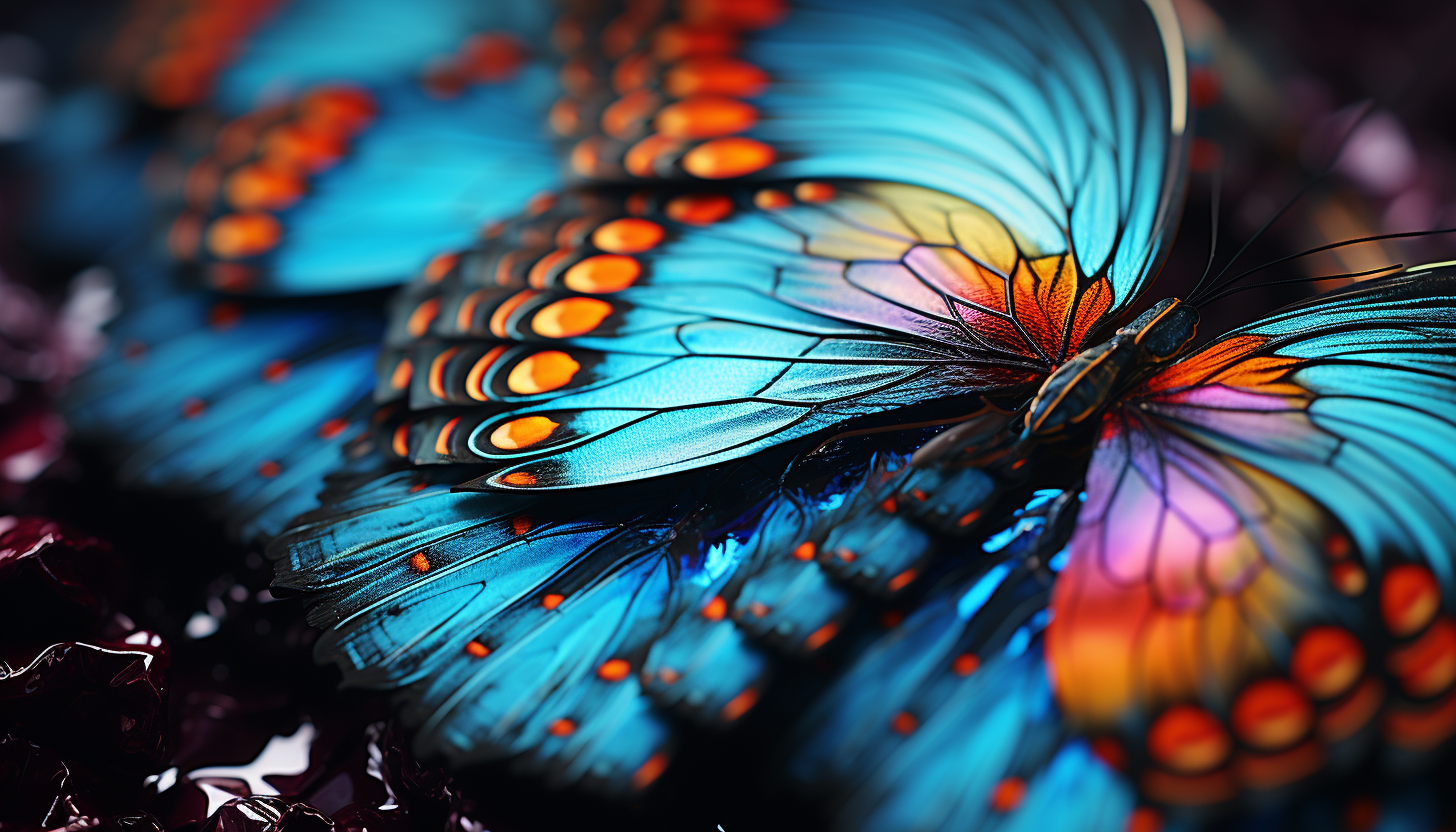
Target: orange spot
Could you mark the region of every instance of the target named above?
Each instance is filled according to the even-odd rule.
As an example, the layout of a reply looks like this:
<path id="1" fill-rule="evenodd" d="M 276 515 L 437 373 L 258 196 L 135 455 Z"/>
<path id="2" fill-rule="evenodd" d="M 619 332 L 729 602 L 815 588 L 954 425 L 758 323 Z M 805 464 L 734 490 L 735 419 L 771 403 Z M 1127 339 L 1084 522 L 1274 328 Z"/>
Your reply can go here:
<path id="1" fill-rule="evenodd" d="M 403 358 L 395 367 L 391 374 L 390 381 L 391 386 L 397 390 L 401 390 L 407 387 L 412 377 L 412 362 L 407 358 Z"/>
<path id="2" fill-rule="evenodd" d="M 536 476 L 527 472 L 512 472 L 504 476 L 502 480 L 506 485 L 521 486 L 531 486 L 536 484 Z"/>
<path id="3" fill-rule="evenodd" d="M 670 668 L 664 667 L 658 672 L 658 676 L 665 684 L 670 685 L 676 684 L 676 682 L 680 680 L 681 676 L 678 672 Z"/>
<path id="4" fill-rule="evenodd" d="M 889 497 L 882 501 L 879 506 L 882 510 L 888 513 L 894 513 L 898 508 L 897 500 L 893 497 Z"/>
<path id="5" fill-rule="evenodd" d="M 829 622 L 816 630 L 805 639 L 804 645 L 807 650 L 813 651 L 818 649 L 831 640 L 837 635 L 839 628 L 838 624 L 834 622 Z"/>
<path id="6" fill-rule="evenodd" d="M 1425 567 L 1414 564 L 1400 564 L 1389 569 L 1384 576 L 1380 588 L 1380 606 L 1382 618 L 1388 631 L 1398 637 L 1410 636 L 1427 625 L 1435 615 L 1440 605 L 1440 589 L 1433 574 Z"/>
<path id="7" fill-rule="evenodd" d="M 837 194 L 836 188 L 831 184 L 819 182 L 802 182 L 795 186 L 794 193 L 795 197 L 805 203 L 822 203 L 832 201 Z"/>
<path id="8" fill-rule="evenodd" d="M 574 252 L 565 248 L 559 248 L 540 258 L 529 270 L 527 280 L 528 284 L 534 288 L 539 289 L 544 288 L 548 276 L 555 267 Z"/>
<path id="9" fill-rule="evenodd" d="M 1365 571 L 1355 563 L 1347 561 L 1335 563 L 1329 570 L 1329 578 L 1335 589 L 1345 595 L 1352 597 L 1362 594 L 1368 586 L 1368 577 Z"/>
<path id="10" fill-rule="evenodd" d="M 754 194 L 754 203 L 756 207 L 765 210 L 781 209 L 793 205 L 793 199 L 785 192 L 773 189 L 762 189 Z"/>
<path id="11" fill-rule="evenodd" d="M 1376 828 L 1380 818 L 1379 803 L 1369 796 L 1362 795 L 1354 798 L 1346 805 L 1341 815 L 1341 825 L 1344 832 L 1368 832 Z"/>
<path id="12" fill-rule="evenodd" d="M 562 737 L 568 736 L 574 733 L 577 727 L 573 720 L 562 718 L 554 721 L 548 728 L 548 733 L 553 736 Z"/>
<path id="13" fill-rule="evenodd" d="M 1152 726 L 1147 737 L 1148 752 L 1156 762 L 1176 772 L 1194 774 L 1209 771 L 1220 765 L 1227 757 L 1231 749 L 1231 743 L 1223 727 L 1211 713 L 1198 707 L 1187 705 L 1174 705 L 1159 716 Z"/>
<path id="14" fill-rule="evenodd" d="M 749 602 L 747 609 L 752 616 L 759 618 L 764 618 L 768 616 L 770 612 L 770 608 L 766 605 L 759 601 Z"/>
<path id="15" fill-rule="evenodd" d="M 519 535 L 523 535 L 529 532 L 533 526 L 533 521 L 528 515 L 520 515 L 512 519 L 511 527 L 514 534 Z"/>
<path id="16" fill-rule="evenodd" d="M 754 706 L 760 697 L 757 690 L 753 688 L 746 688 L 722 707 L 721 712 L 722 719 L 728 722 L 735 721 Z"/>
<path id="17" fill-rule="evenodd" d="M 718 621 L 723 619 L 727 610 L 727 602 L 720 596 L 715 596 L 709 603 L 702 608 L 701 613 L 702 617 L 711 621 Z"/>
<path id="18" fill-rule="evenodd" d="M 660 777 L 667 767 L 668 763 L 668 756 L 662 752 L 657 752 L 647 759 L 633 774 L 631 780 L 632 787 L 637 790 L 644 789 Z"/>
<path id="19" fill-rule="evenodd" d="M 918 728 L 919 722 L 917 718 L 905 711 L 900 711 L 893 716 L 890 723 L 891 730 L 902 735 L 908 735 L 914 732 Z"/>
<path id="20" fill-rule="evenodd" d="M 555 102 L 548 112 L 548 122 L 551 128 L 557 135 L 565 137 L 575 134 L 580 128 L 579 104 L 569 97 L 562 97 Z"/>
<path id="21" fill-rule="evenodd" d="M 713 138 L 735 134 L 753 127 L 758 122 L 758 110 L 753 106 L 733 98 L 705 95 L 686 99 L 663 108 L 654 119 L 654 127 L 658 133 L 672 138 L 689 140 Z M 754 170 L 766 166 L 766 162 L 750 168 Z"/>
<path id="22" fill-rule="evenodd" d="M 490 654 L 491 650 L 478 640 L 471 640 L 465 647 L 466 652 L 471 656 L 475 658 L 482 658 L 486 657 Z"/>
<path id="23" fill-rule="evenodd" d="M 320 89 L 306 95 L 299 103 L 300 120 L 312 129 L 346 135 L 356 134 L 367 126 L 376 116 L 378 108 L 374 98 L 368 91 L 355 87 L 336 86 Z"/>
<path id="24" fill-rule="evenodd" d="M 437 355 L 432 359 L 427 376 L 427 385 L 430 393 L 438 399 L 447 399 L 447 393 L 444 387 L 444 371 L 449 362 L 459 350 L 459 347 L 450 347 Z"/>
<path id="25" fill-rule="evenodd" d="M 601 679 L 612 682 L 617 682 L 623 680 L 630 674 L 631 668 L 628 661 L 616 657 L 605 662 L 597 669 L 597 674 Z"/>
<path id="26" fill-rule="evenodd" d="M 590 177 L 598 176 L 602 171 L 600 164 L 600 157 L 602 145 L 602 138 L 594 136 L 583 140 L 576 144 L 571 151 L 569 157 L 572 170 L 581 176 Z"/>
<path id="27" fill-rule="evenodd" d="M 544 416 L 528 416 L 509 421 L 499 426 L 491 433 L 490 442 L 498 448 L 509 450 L 523 449 L 544 442 L 560 424 Z"/>
<path id="28" fill-rule="evenodd" d="M 664 232 L 662 226 L 648 220 L 635 218 L 621 218 L 604 224 L 593 233 L 592 242 L 597 248 L 616 254 L 633 254 L 650 250 L 663 240 Z"/>
<path id="29" fill-rule="evenodd" d="M 772 147 L 754 139 L 738 137 L 713 139 L 689 151 L 683 158 L 682 166 L 690 175 L 706 179 L 722 179 L 743 176 L 766 168 L 775 161 L 776 154 Z"/>
<path id="30" fill-rule="evenodd" d="M 1424 634 L 1414 642 L 1391 653 L 1386 662 L 1392 674 L 1399 678 L 1402 688 L 1413 697 L 1424 698 L 1434 696 L 1448 689 L 1456 678 L 1456 622 L 1444 616 L 1437 619 Z"/>
<path id="31" fill-rule="evenodd" d="M 242 309 L 240 305 L 231 301 L 224 301 L 216 304 L 209 310 L 208 317 L 209 326 L 220 331 L 229 329 L 239 321 L 242 315 Z"/>
<path id="32" fill-rule="evenodd" d="M 964 677 L 969 675 L 977 670 L 980 664 L 980 660 L 976 654 L 967 652 L 959 655 L 952 661 L 952 670 L 956 675 Z"/>
<path id="33" fill-rule="evenodd" d="M 531 197 L 526 206 L 526 215 L 529 217 L 536 217 L 555 207 L 557 201 L 557 197 L 555 193 L 550 191 L 543 191 Z"/>
<path id="34" fill-rule="evenodd" d="M 1329 699 L 1341 695 L 1352 686 L 1364 670 L 1365 656 L 1363 647 L 1355 636 L 1344 629 L 1332 626 L 1314 626 L 1305 631 L 1296 643 L 1290 662 L 1290 675 L 1312 696 L 1318 699 Z"/>
<path id="35" fill-rule="evenodd" d="M 574 297 L 556 301 L 537 311 L 531 322 L 531 328 L 538 335 L 553 338 L 567 338 L 579 336 L 592 331 L 614 311 L 612 305 L 594 298 Z"/>
<path id="36" fill-rule="evenodd" d="M 685 60 L 672 67 L 666 74 L 663 81 L 663 88 L 669 95 L 678 98 L 707 94 L 729 96 L 737 98 L 750 98 L 763 92 L 770 80 L 768 74 L 753 64 L 731 57 L 719 55 L 706 55 Z"/>
<path id="37" fill-rule="evenodd" d="M 281 466 L 275 461 L 270 460 L 260 463 L 257 470 L 259 475 L 270 479 L 276 477 L 281 471 Z"/>
<path id="38" fill-rule="evenodd" d="M 1236 734 L 1249 746 L 1262 750 L 1276 750 L 1291 746 L 1307 734 L 1314 721 L 1314 711 L 1304 693 L 1292 683 L 1283 679 L 1266 679 L 1248 685 L 1233 703 L 1230 721 Z"/>
<path id="39" fill-rule="evenodd" d="M 620 254 L 601 254 L 586 258 L 570 267 L 564 275 L 563 282 L 567 288 L 584 293 L 605 293 L 619 291 L 632 285 L 642 273 L 640 263 L 632 257 Z"/>
<path id="40" fill-rule="evenodd" d="M 1338 533 L 1332 533 L 1326 539 L 1324 543 L 1324 549 L 1326 556 L 1333 560 L 1341 560 L 1348 556 L 1351 548 L 1349 539 L 1343 535 Z"/>
<path id="41" fill-rule="evenodd" d="M 846 563 L 851 563 L 857 559 L 857 555 L 852 551 L 842 547 L 835 550 L 835 555 L 841 560 Z"/>
<path id="42" fill-rule="evenodd" d="M 1127 770 L 1129 762 L 1127 753 L 1122 744 L 1112 737 L 1100 736 L 1091 740 L 1090 745 L 1092 752 L 1109 767 L 1116 771 L 1123 772 Z"/>
<path id="43" fill-rule="evenodd" d="M 639 89 L 625 95 L 607 107 L 603 111 L 600 122 L 603 132 L 612 137 L 624 140 L 631 140 L 641 131 L 643 122 L 657 109 L 660 102 L 655 94 L 647 90 Z"/>
<path id="44" fill-rule="evenodd" d="M 206 410 L 206 404 L 201 400 L 194 397 L 190 397 L 183 400 L 181 404 L 181 411 L 184 417 L 188 419 L 195 419 L 202 415 Z"/>
<path id="45" fill-rule="evenodd" d="M 566 353 L 559 351 L 542 351 L 529 356 L 520 362 L 512 369 L 507 378 L 507 387 L 514 393 L 521 395 L 534 395 L 558 389 L 569 383 L 580 368 L 580 364 L 573 359 Z"/>
<path id="46" fill-rule="evenodd" d="M 238 259 L 255 256 L 271 250 L 281 239 L 282 227 L 277 219 L 268 214 L 259 212 L 226 214 L 213 222 L 207 230 L 207 245 L 212 254 L 222 259 Z"/>
<path id="47" fill-rule="evenodd" d="M 459 258 L 458 253 L 445 253 L 436 256 L 430 260 L 424 269 L 423 276 L 428 283 L 438 283 L 454 268 Z"/>
<path id="48" fill-rule="evenodd" d="M 321 425 L 318 431 L 318 435 L 321 439 L 330 440 L 342 434 L 348 426 L 348 420 L 341 418 L 336 418 L 327 421 Z"/>
<path id="49" fill-rule="evenodd" d="M 409 491 L 411 493 L 418 493 L 428 487 L 428 483 L 421 481 L 422 482 L 417 482 L 410 486 Z"/>
<path id="50" fill-rule="evenodd" d="M 548 610 L 555 610 L 564 600 L 564 595 L 552 593 L 544 596 L 541 603 L 542 607 Z"/>
<path id="51" fill-rule="evenodd" d="M 652 45 L 652 55 L 663 63 L 671 63 L 685 57 L 710 54 L 719 55 L 731 53 L 737 50 L 739 42 L 734 33 L 722 29 L 689 27 L 671 24 L 662 27 L 655 33 Z"/>
<path id="52" fill-rule="evenodd" d="M 292 207 L 307 190 L 303 180 L 294 172 L 261 163 L 255 163 L 244 166 L 232 173 L 227 179 L 225 190 L 226 199 L 235 209 L 277 211 Z"/>
<path id="53" fill-rule="evenodd" d="M 689 225 L 704 226 L 713 224 L 727 217 L 732 213 L 734 206 L 732 199 L 725 194 L 692 194 L 675 197 L 665 205 L 665 214 L 674 221 Z"/>
<path id="54" fill-rule="evenodd" d="M 626 171 L 636 177 L 647 178 L 656 176 L 656 167 L 659 159 L 666 155 L 675 153 L 683 147 L 682 143 L 675 139 L 658 134 L 653 134 L 634 144 L 625 154 L 623 162 Z"/>
<path id="55" fill-rule="evenodd" d="M 502 339 L 508 337 L 505 327 L 508 319 L 513 312 L 538 293 L 532 290 L 524 290 L 511 296 L 501 303 L 492 313 L 490 317 L 488 327 L 492 335 Z"/>
<path id="56" fill-rule="evenodd" d="M 421 303 L 410 315 L 407 322 L 407 331 L 411 337 L 418 338 L 424 335 L 438 314 L 440 307 L 440 300 L 436 298 L 430 298 Z"/>
<path id="57" fill-rule="evenodd" d="M 426 573 L 432 568 L 432 564 L 424 552 L 417 552 L 410 556 L 408 563 L 410 568 L 417 573 Z"/>
<path id="58" fill-rule="evenodd" d="M 409 457 L 408 441 L 410 424 L 406 422 L 399 425 L 395 430 L 392 437 L 391 448 L 397 456 L 404 457 Z"/>
<path id="59" fill-rule="evenodd" d="M 917 574 L 915 569 L 908 569 L 893 577 L 887 584 L 887 589 L 891 592 L 897 592 L 910 584 L 915 578 Z"/>
<path id="60" fill-rule="evenodd" d="M 167 241 L 168 250 L 175 259 L 188 262 L 195 257 L 202 242 L 203 234 L 203 219 L 198 213 L 184 210 L 173 222 L 168 232 Z"/>
<path id="61" fill-rule="evenodd" d="M 436 453 L 442 456 L 448 456 L 450 452 L 449 449 L 449 441 L 454 430 L 459 423 L 462 417 L 457 416 L 449 420 L 441 429 L 437 436 L 434 448 Z"/>
<path id="62" fill-rule="evenodd" d="M 817 546 L 811 541 L 807 541 L 798 545 L 793 551 L 792 556 L 796 559 L 803 561 L 808 561 L 813 560 L 817 552 Z"/>
<path id="63" fill-rule="evenodd" d="M 309 129 L 302 124 L 283 124 L 270 130 L 261 142 L 264 160 L 275 168 L 298 171 L 303 174 L 316 174 L 331 167 L 343 156 L 347 149 L 344 139 L 336 133 Z"/>
<path id="64" fill-rule="evenodd" d="M 1024 799 L 1027 789 L 1025 781 L 1018 777 L 1007 777 L 998 782 L 993 789 L 990 798 L 990 803 L 992 810 L 1001 813 L 1007 813 L 1013 811 L 1020 806 Z"/>
<path id="65" fill-rule="evenodd" d="M 265 382 L 272 383 L 278 383 L 286 379 L 289 375 L 291 370 L 291 366 L 290 362 L 280 359 L 276 359 L 266 363 L 262 371 L 262 377 Z"/>
<path id="66" fill-rule="evenodd" d="M 526 45 L 513 35 L 497 32 L 474 35 L 461 47 L 459 59 L 463 70 L 471 80 L 480 83 L 495 83 L 512 78 L 528 58 L 529 51 Z"/>
<path id="67" fill-rule="evenodd" d="M 1161 832 L 1163 825 L 1162 817 L 1156 810 L 1148 807 L 1138 807 L 1129 814 L 1125 828 L 1125 832 Z"/>

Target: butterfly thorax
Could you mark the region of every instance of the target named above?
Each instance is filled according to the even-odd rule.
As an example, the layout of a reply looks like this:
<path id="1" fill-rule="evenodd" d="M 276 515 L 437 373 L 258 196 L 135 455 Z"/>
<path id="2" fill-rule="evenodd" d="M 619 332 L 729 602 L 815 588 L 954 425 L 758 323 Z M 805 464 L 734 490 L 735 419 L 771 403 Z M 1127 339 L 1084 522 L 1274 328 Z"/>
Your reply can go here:
<path id="1" fill-rule="evenodd" d="M 1199 317 L 1194 306 L 1176 299 L 1169 299 L 1160 302 L 1128 325 L 1117 330 L 1111 339 L 1081 352 L 1053 372 L 1042 385 L 1026 416 L 1025 437 L 1047 438 L 1065 433 L 1081 425 L 1095 423 L 1095 418 L 1117 401 L 1123 391 L 1152 370 L 1176 358 L 1194 337 Z"/>

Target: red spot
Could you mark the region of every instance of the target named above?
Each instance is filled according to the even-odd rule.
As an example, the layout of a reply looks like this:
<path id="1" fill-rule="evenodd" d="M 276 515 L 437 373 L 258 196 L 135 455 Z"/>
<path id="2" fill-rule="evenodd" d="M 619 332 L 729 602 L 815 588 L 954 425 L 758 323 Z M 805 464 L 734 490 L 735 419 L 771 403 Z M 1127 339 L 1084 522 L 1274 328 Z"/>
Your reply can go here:
<path id="1" fill-rule="evenodd" d="M 1409 694 L 1418 698 L 1429 698 L 1445 691 L 1456 679 L 1456 622 L 1442 615 L 1420 637 L 1410 644 L 1392 652 L 1387 659 L 1387 667 L 1400 681 L 1402 688 Z"/>
<path id="2" fill-rule="evenodd" d="M 817 547 L 812 541 L 807 541 L 798 545 L 793 551 L 792 556 L 796 559 L 803 561 L 808 561 L 813 560 L 817 552 Z"/>
<path id="3" fill-rule="evenodd" d="M 346 135 L 356 134 L 367 126 L 376 116 L 378 108 L 373 95 L 363 88 L 344 86 L 331 86 L 311 92 L 302 99 L 299 105 L 300 119 L 311 128 Z"/>
<path id="4" fill-rule="evenodd" d="M 805 649 L 812 651 L 817 650 L 837 635 L 839 628 L 838 624 L 834 622 L 829 622 L 813 632 L 806 638 L 804 643 Z"/>
<path id="5" fill-rule="evenodd" d="M 893 716 L 890 723 L 891 730 L 902 735 L 908 735 L 914 732 L 918 727 L 919 723 L 918 719 L 911 714 L 905 711 L 900 711 Z"/>
<path id="6" fill-rule="evenodd" d="M 1133 810 L 1130 814 L 1125 828 L 1126 832 L 1161 832 L 1163 825 L 1161 814 L 1151 807 L 1140 807 Z"/>
<path id="7" fill-rule="evenodd" d="M 472 640 L 466 644 L 466 652 L 471 656 L 475 658 L 484 658 L 490 654 L 491 650 L 478 640 Z"/>
<path id="8" fill-rule="evenodd" d="M 417 493 L 428 487 L 428 483 L 421 481 L 410 486 L 409 491 L 411 493 Z"/>
<path id="9" fill-rule="evenodd" d="M 564 595 L 552 593 L 544 596 L 541 605 L 548 610 L 555 610 L 564 600 Z"/>
<path id="10" fill-rule="evenodd" d="M 807 203 L 821 203 L 833 200 L 837 193 L 835 187 L 827 183 L 817 182 L 801 182 L 794 188 L 794 195 L 801 201 Z"/>
<path id="11" fill-rule="evenodd" d="M 206 410 L 206 405 L 202 400 L 194 397 L 190 397 L 183 400 L 181 407 L 181 411 L 184 417 L 190 419 L 195 419 L 202 415 Z"/>
<path id="12" fill-rule="evenodd" d="M 665 212 L 669 219 L 688 225 L 701 226 L 711 225 L 727 217 L 732 213 L 734 206 L 732 199 L 724 194 L 690 194 L 673 198 L 666 205 Z"/>
<path id="13" fill-rule="evenodd" d="M 964 677 L 969 675 L 977 670 L 980 664 L 980 660 L 976 654 L 967 652 L 959 655 L 952 661 L 952 670 L 956 675 Z"/>
<path id="14" fill-rule="evenodd" d="M 1342 561 L 1334 564 L 1329 571 L 1330 581 L 1336 590 L 1349 597 L 1354 597 L 1363 593 L 1368 585 L 1368 577 L 1365 571 L 1356 563 L 1349 561 Z"/>
<path id="15" fill-rule="evenodd" d="M 348 420 L 341 418 L 337 418 L 326 421 L 319 429 L 317 434 L 321 439 L 328 440 L 335 438 L 344 432 L 348 426 Z"/>
<path id="16" fill-rule="evenodd" d="M 685 171 L 695 177 L 713 180 L 735 178 L 759 171 L 773 164 L 776 159 L 776 152 L 772 147 L 760 141 L 744 137 L 726 137 L 714 139 L 696 147 L 683 156 L 682 166 Z"/>
<path id="17" fill-rule="evenodd" d="M 1201 708 L 1189 705 L 1176 705 L 1167 709 L 1153 724 L 1148 733 L 1147 744 L 1149 753 L 1156 762 L 1174 771 L 1185 774 L 1195 774 L 1213 770 L 1226 759 L 1231 749 L 1231 743 L 1224 728 L 1212 714 Z"/>
<path id="18" fill-rule="evenodd" d="M 513 519 L 511 525 L 513 533 L 517 535 L 523 535 L 529 532 L 533 526 L 533 521 L 528 515 L 520 515 Z"/>
<path id="19" fill-rule="evenodd" d="M 730 722 L 739 718 L 756 704 L 759 698 L 759 692 L 754 688 L 747 688 L 725 704 L 721 711 L 721 715 L 724 720 Z"/>
<path id="20" fill-rule="evenodd" d="M 887 584 L 887 589 L 891 592 L 897 592 L 902 589 L 913 581 L 917 575 L 916 569 L 908 569 L 893 577 Z"/>
<path id="21" fill-rule="evenodd" d="M 535 485 L 537 480 L 534 475 L 526 472 L 513 472 L 504 476 L 502 480 L 505 484 L 517 486 L 528 486 Z"/>
<path id="22" fill-rule="evenodd" d="M 1122 744 L 1112 737 L 1100 736 L 1091 740 L 1090 747 L 1094 755 L 1115 771 L 1123 772 L 1127 770 L 1129 762 L 1127 753 Z"/>
<path id="23" fill-rule="evenodd" d="M 712 621 L 718 621 L 723 619 L 727 610 L 727 605 L 725 600 L 720 596 L 715 596 L 701 611 L 701 615 L 706 619 Z"/>
<path id="24" fill-rule="evenodd" d="M 1234 702 L 1230 718 L 1234 731 L 1245 744 L 1261 750 L 1271 751 L 1290 747 L 1306 736 L 1314 721 L 1314 710 L 1304 693 L 1292 683 L 1284 679 L 1275 678 L 1255 682 L 1246 687 Z"/>
<path id="25" fill-rule="evenodd" d="M 469 38 L 461 49 L 459 61 L 463 72 L 473 81 L 481 83 L 492 83 L 507 80 L 515 75 L 528 58 L 529 52 L 525 44 L 513 35 L 502 33 L 487 33 Z"/>
<path id="26" fill-rule="evenodd" d="M 597 674 L 601 679 L 612 682 L 617 682 L 623 680 L 629 675 L 631 668 L 629 663 L 625 659 L 615 658 L 604 663 L 597 669 Z"/>
<path id="27" fill-rule="evenodd" d="M 568 736 L 575 732 L 577 727 L 573 720 L 562 718 L 554 721 L 548 728 L 548 733 L 553 736 L 562 737 Z"/>
<path id="28" fill-rule="evenodd" d="M 784 208 L 793 204 L 792 198 L 785 192 L 773 189 L 762 189 L 755 193 L 753 201 L 756 207 L 765 210 L 770 210 Z"/>
<path id="29" fill-rule="evenodd" d="M 1025 781 L 1018 777 L 1007 777 L 996 784 L 991 793 L 990 802 L 992 810 L 1001 813 L 1008 813 L 1019 807 L 1024 800 L 1027 788 Z"/>
<path id="30" fill-rule="evenodd" d="M 1433 574 L 1426 567 L 1414 564 L 1400 564 L 1389 569 L 1383 578 L 1380 590 L 1380 606 L 1382 618 L 1388 631 L 1399 638 L 1414 634 L 1426 626 L 1436 614 L 1440 604 L 1440 589 Z"/>
<path id="31" fill-rule="evenodd" d="M 414 572 L 422 574 L 427 572 L 433 567 L 427 556 L 424 552 L 416 552 L 408 559 L 409 566 Z"/>
<path id="32" fill-rule="evenodd" d="M 209 325 L 213 328 L 220 331 L 229 329 L 239 321 L 242 315 L 242 308 L 237 302 L 225 301 L 216 304 L 209 310 L 208 319 Z"/>
<path id="33" fill-rule="evenodd" d="M 1341 533 L 1332 533 L 1326 539 L 1324 543 L 1324 549 L 1326 556 L 1333 560 L 1342 560 L 1348 556 L 1351 548 L 1349 539 Z"/>
<path id="34" fill-rule="evenodd" d="M 975 522 L 981 517 L 981 510 L 973 510 L 957 520 L 957 526 L 963 528 L 968 526 Z"/>
<path id="35" fill-rule="evenodd" d="M 1290 675 L 1312 696 L 1318 699 L 1329 699 L 1341 695 L 1355 683 L 1363 672 L 1365 663 L 1365 652 L 1359 640 L 1347 630 L 1332 626 L 1316 626 L 1308 629 L 1298 639 L 1291 657 L 1289 669 Z"/>
<path id="36" fill-rule="evenodd" d="M 265 478 L 272 478 L 277 476 L 281 471 L 281 466 L 277 462 L 269 460 L 261 463 L 258 467 L 258 473 Z"/>
<path id="37" fill-rule="evenodd" d="M 657 779 L 665 770 L 668 764 L 668 756 L 662 752 L 657 752 L 650 757 L 634 773 L 631 779 L 631 784 L 634 789 L 640 790 L 645 788 Z"/>
<path id="38" fill-rule="evenodd" d="M 269 383 L 278 383 L 286 379 L 290 373 L 291 369 L 291 363 L 285 360 L 278 359 L 267 362 L 264 367 L 262 373 L 263 380 Z"/>
<path id="39" fill-rule="evenodd" d="M 895 513 L 898 507 L 898 503 L 894 497 L 888 497 L 878 505 L 882 510 L 888 513 Z"/>
<path id="40" fill-rule="evenodd" d="M 852 563 L 857 559 L 857 555 L 849 549 L 841 547 L 835 550 L 835 555 L 841 560 L 846 563 Z"/>
<path id="41" fill-rule="evenodd" d="M 458 253 L 445 253 L 433 257 L 422 272 L 426 281 L 430 283 L 437 283 L 445 277 L 456 264 L 459 258 Z"/>

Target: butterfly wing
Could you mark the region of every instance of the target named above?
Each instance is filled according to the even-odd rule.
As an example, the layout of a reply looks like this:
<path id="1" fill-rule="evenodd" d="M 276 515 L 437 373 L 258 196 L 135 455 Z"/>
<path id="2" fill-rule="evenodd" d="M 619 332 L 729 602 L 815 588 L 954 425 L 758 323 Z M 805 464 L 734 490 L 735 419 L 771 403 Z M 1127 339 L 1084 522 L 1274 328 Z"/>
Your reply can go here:
<path id="1" fill-rule="evenodd" d="M 1456 425 L 1448 414 L 1456 393 L 1456 273 L 1440 269 L 1418 271 L 1314 299 L 1235 331 L 1147 380 L 1106 420 L 1088 472 L 1085 504 L 1055 595 L 1047 646 L 1059 700 L 1072 722 L 1090 731 L 1124 732 L 1138 758 L 1148 762 L 1141 786 L 1161 801 L 1189 803 L 1221 800 L 1244 788 L 1272 788 L 1340 757 L 1343 742 L 1375 725 L 1390 744 L 1410 750 L 1428 749 L 1456 732 L 1449 704 L 1456 630 L 1447 614 L 1456 546 Z"/>

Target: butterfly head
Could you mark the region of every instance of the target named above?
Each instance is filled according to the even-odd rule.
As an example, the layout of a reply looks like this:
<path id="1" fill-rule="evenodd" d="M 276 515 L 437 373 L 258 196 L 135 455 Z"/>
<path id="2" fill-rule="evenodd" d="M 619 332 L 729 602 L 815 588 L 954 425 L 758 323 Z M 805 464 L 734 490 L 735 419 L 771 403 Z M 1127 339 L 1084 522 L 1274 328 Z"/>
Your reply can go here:
<path id="1" fill-rule="evenodd" d="M 1176 299 L 1168 299 L 1160 302 L 1126 326 L 1119 329 L 1110 340 L 1083 351 L 1057 369 L 1047 378 L 1027 412 L 1023 438 L 1049 438 L 1066 433 L 1080 425 L 1089 424 L 1116 401 L 1121 392 L 1151 369 L 1176 359 L 1194 338 L 1199 317 L 1193 305 Z"/>

